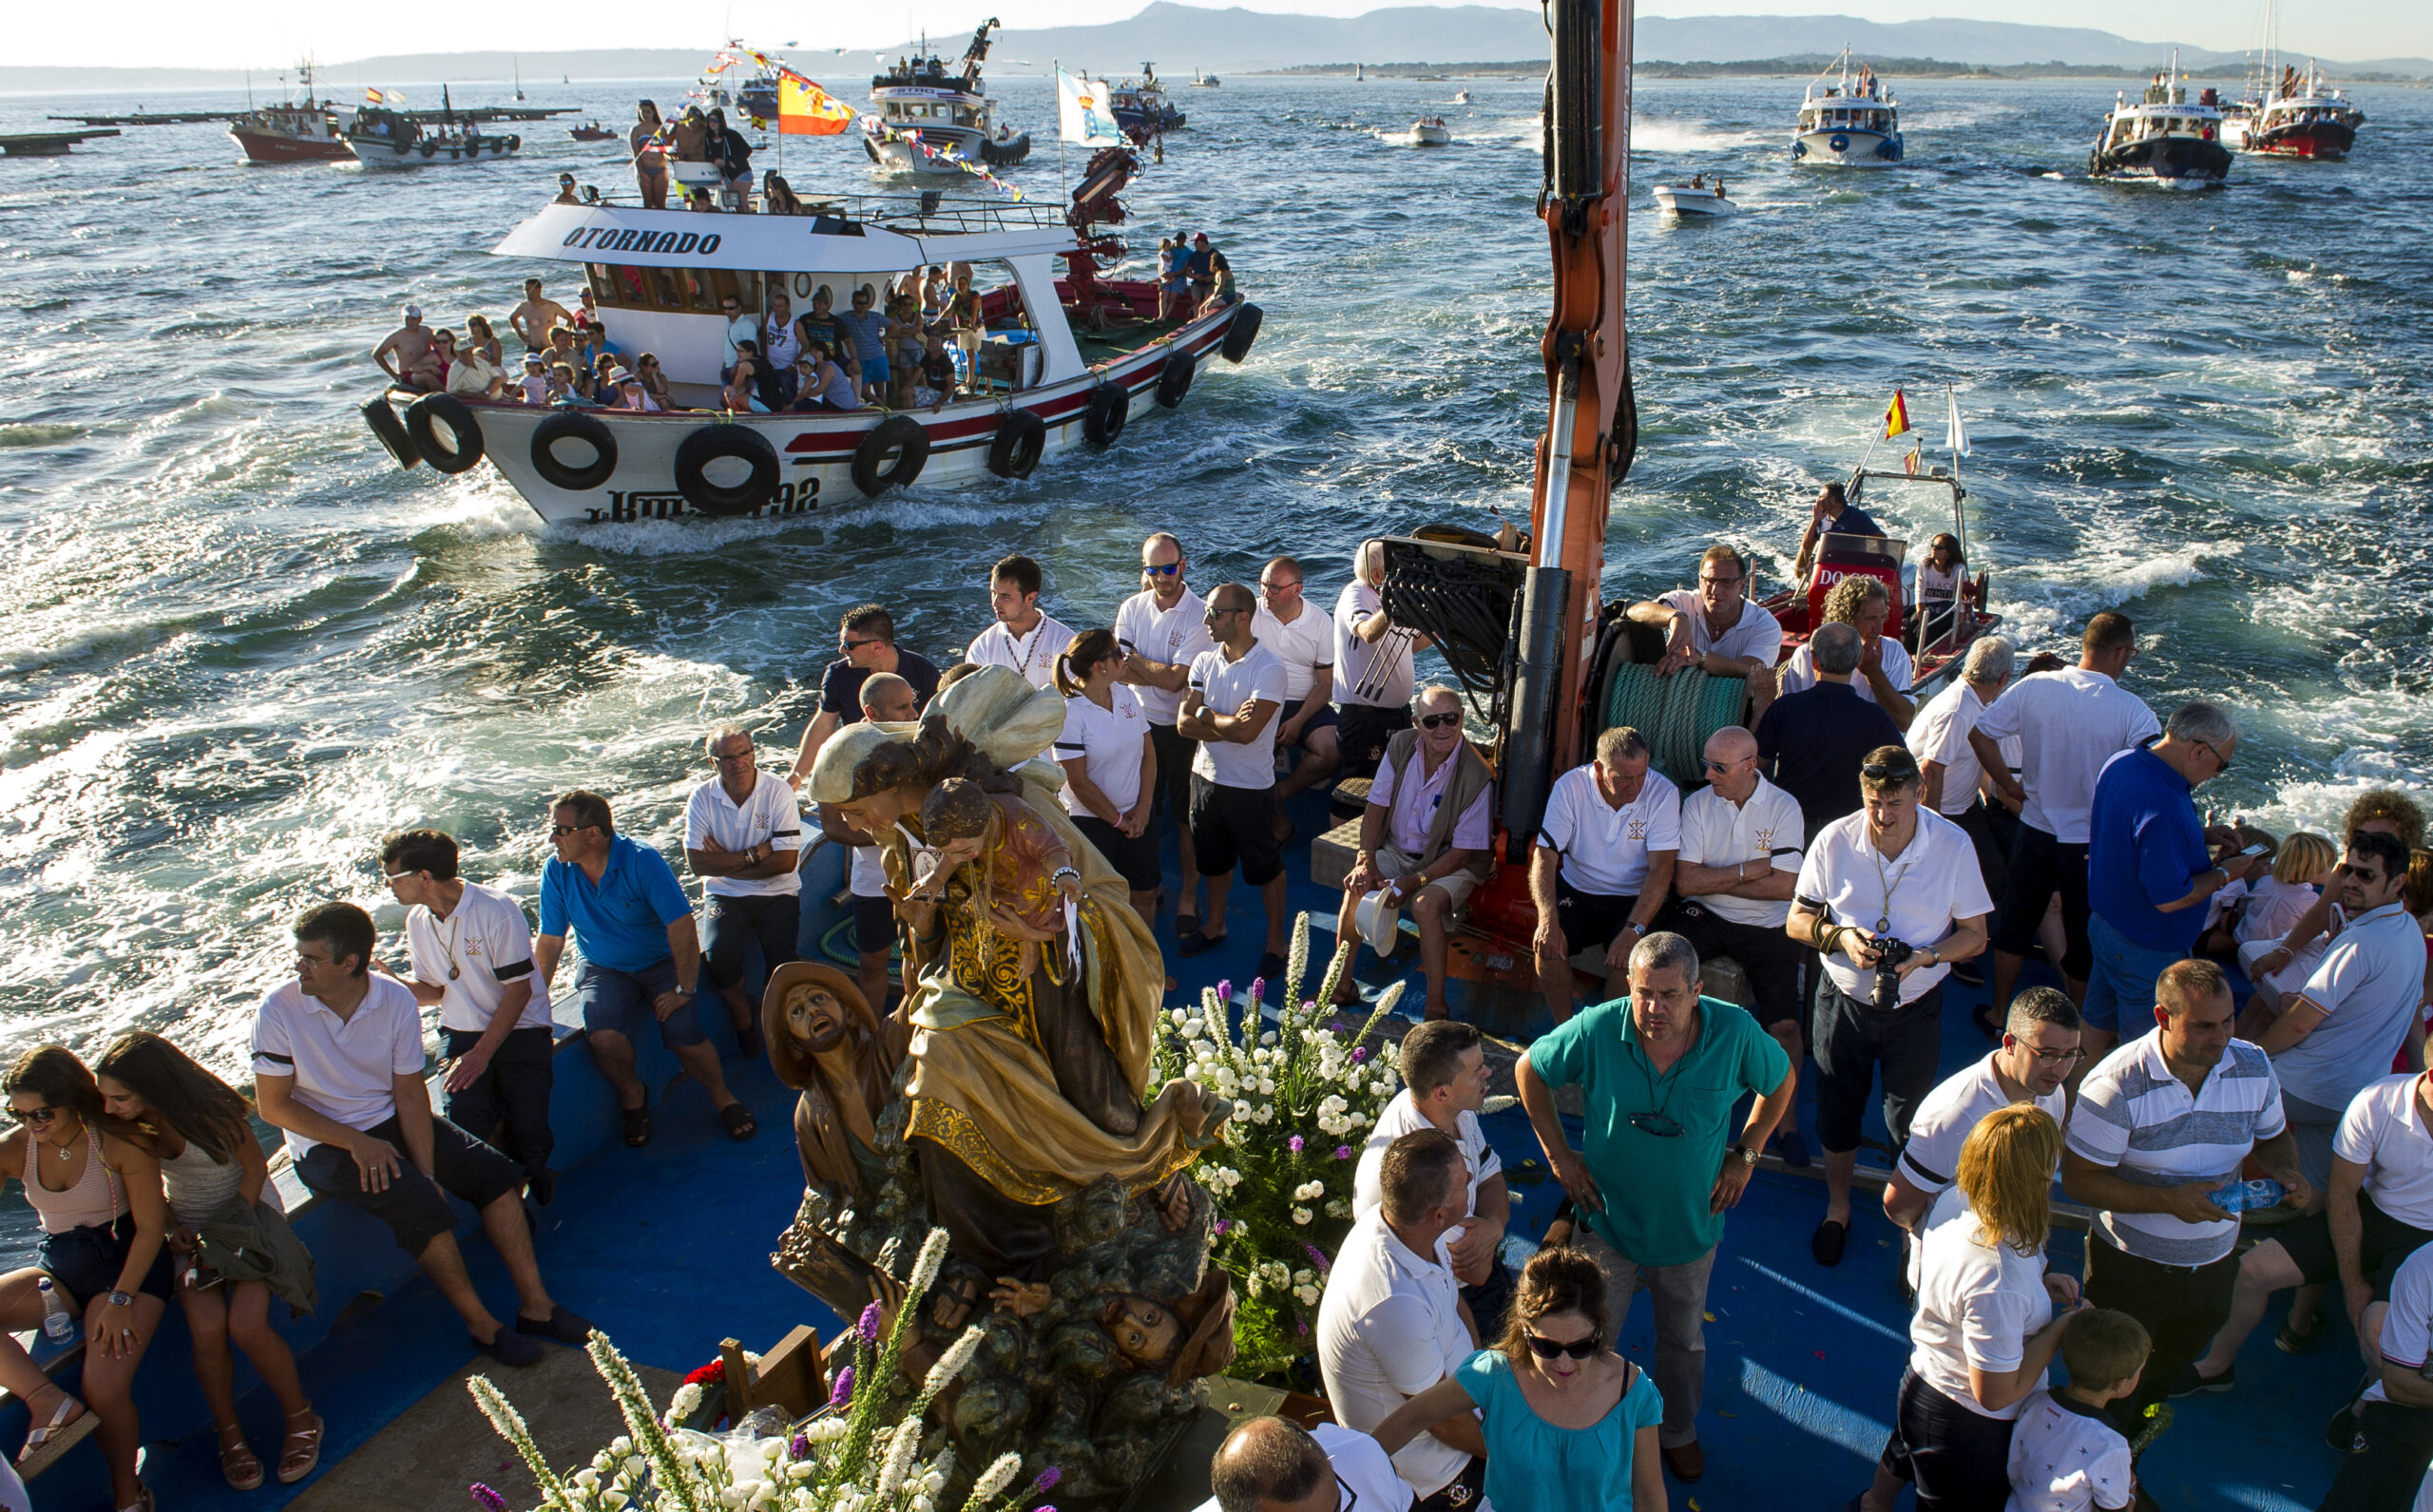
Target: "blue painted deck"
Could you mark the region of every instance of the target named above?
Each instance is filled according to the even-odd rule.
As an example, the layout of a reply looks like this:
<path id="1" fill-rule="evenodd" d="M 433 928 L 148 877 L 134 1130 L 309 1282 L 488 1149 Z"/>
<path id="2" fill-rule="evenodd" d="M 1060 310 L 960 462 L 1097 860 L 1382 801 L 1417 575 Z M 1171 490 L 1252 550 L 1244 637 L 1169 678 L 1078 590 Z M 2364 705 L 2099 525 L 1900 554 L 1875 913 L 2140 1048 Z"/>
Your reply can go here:
<path id="1" fill-rule="evenodd" d="M 562 1177 L 537 1240 L 543 1269 L 560 1301 L 596 1321 L 636 1362 L 682 1372 L 714 1358 L 722 1336 L 763 1349 L 799 1322 L 833 1327 L 824 1308 L 770 1269 L 768 1255 L 800 1198 L 800 1172 L 789 1132 L 792 1097 L 760 1062 L 729 1062 L 730 1081 L 762 1123 L 758 1139 L 738 1146 L 719 1132 L 705 1096 L 687 1081 L 656 1107 L 657 1139 L 639 1153 L 618 1143 L 606 1091 L 577 1044 L 561 1050 L 555 1109 Z M 1887 1425 L 1907 1342 L 1891 1229 L 1862 1201 L 1844 1264 L 1828 1272 L 1810 1259 L 1807 1241 L 1825 1201 L 1820 1181 L 1761 1171 L 1731 1219 L 1712 1284 L 1703 1439 L 1709 1471 L 1695 1487 L 1673 1486 L 1675 1507 L 1840 1509 L 1866 1484 Z M 286 1328 L 302 1356 L 303 1379 L 331 1428 L 323 1464 L 332 1465 L 462 1367 L 474 1352 L 451 1311 L 377 1227 L 351 1213 L 317 1208 L 297 1222 L 320 1262 L 322 1310 Z M 2148 1457 L 2142 1473 L 2162 1506 L 2293 1512 L 2315 1505 L 2334 1472 L 2320 1428 L 2360 1370 L 2345 1320 L 2308 1357 L 2283 1357 L 2270 1345 L 2277 1309 L 2246 1349 L 2239 1391 L 2176 1403 L 2177 1423 Z M 138 1387 L 150 1448 L 146 1476 L 164 1510 L 204 1512 L 282 1507 L 301 1487 L 230 1492 L 189 1370 L 182 1324 L 171 1318 L 147 1359 Z M 1248 984 L 1265 933 L 1255 891 L 1236 887 L 1225 945 L 1192 961 L 1168 961 L 1188 996 L 1222 978 Z M 42 1512 L 78 1512 L 108 1504 L 98 1454 L 82 1445 L 34 1485 Z M 1944 1066 L 1954 1070 L 1987 1048 L 1966 1018 L 1981 994 L 1956 986 L 1946 996 Z M 1330 923 L 1339 895 L 1310 883 L 1305 848 L 1294 850 L 1289 909 Z M 477 1234 L 465 1242 L 473 1275 L 495 1311 L 511 1304 L 511 1288 Z M 1540 1234 L 1560 1195 L 1552 1182 L 1516 1192 L 1515 1234 Z M 258 1449 L 277 1444 L 278 1410 L 246 1372 L 242 1407 Z M 844 856 L 823 846 L 805 865 L 807 906 L 842 887 Z M 1539 1153 L 1517 1108 L 1486 1120 L 1508 1162 Z M 1620 1341 L 1641 1362 L 1653 1358 L 1647 1310 L 1636 1309 Z M 1294 813 L 1305 837 L 1327 828 L 1323 797 L 1305 794 Z M 23 1438 L 24 1408 L 0 1408 L 0 1445 Z M 665 1085 L 674 1062 L 655 1048 L 645 1061 L 655 1087 Z M 2055 1263 L 2079 1268 L 2077 1237 L 2059 1234 Z M 1403 951 L 1411 1011 L 1421 1001 L 1414 951 Z M 1312 928 L 1312 982 L 1331 940 L 1328 928 Z M 817 908 L 805 934 L 821 938 L 838 918 Z M 1172 895 L 1157 931 L 1172 954 Z M 1799 1117 L 1810 1129 L 1813 1099 L 1803 1090 Z M 1365 955 L 1372 987 L 1390 980 Z M 350 1307 L 368 1289 L 382 1299 Z"/>

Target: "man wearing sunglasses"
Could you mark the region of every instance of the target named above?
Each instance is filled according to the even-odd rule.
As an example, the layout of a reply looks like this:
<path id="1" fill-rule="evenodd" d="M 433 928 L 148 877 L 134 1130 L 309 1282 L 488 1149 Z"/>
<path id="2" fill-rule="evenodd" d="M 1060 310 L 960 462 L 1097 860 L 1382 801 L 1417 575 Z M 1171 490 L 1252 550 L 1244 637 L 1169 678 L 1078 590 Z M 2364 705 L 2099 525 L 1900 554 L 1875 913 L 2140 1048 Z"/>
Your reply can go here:
<path id="1" fill-rule="evenodd" d="M 1575 1004 L 1571 953 L 1583 947 L 1603 953 L 1605 996 L 1619 999 L 1626 990 L 1625 965 L 1633 947 L 1647 936 L 1671 889 L 1679 841 L 1680 801 L 1677 787 L 1651 766 L 1652 753 L 1638 730 L 1619 725 L 1600 735 L 1593 761 L 1562 775 L 1554 784 L 1531 854 L 1530 888 L 1538 921 L 1533 951 L 1540 988 L 1559 1023 L 1570 1019 Z"/>
<path id="2" fill-rule="evenodd" d="M 1363 811 L 1359 847 L 1348 877 L 1338 922 L 1338 940 L 1351 942 L 1354 956 L 1337 988 L 1335 1003 L 1345 1006 L 1361 1001 L 1353 975 L 1359 946 L 1357 911 L 1366 895 L 1383 890 L 1382 908 L 1409 910 L 1419 927 L 1421 961 L 1427 984 L 1426 1019 L 1450 1018 L 1446 993 L 1447 931 L 1487 870 L 1492 843 L 1493 775 L 1464 736 L 1460 696 L 1453 688 L 1431 684 L 1418 696 L 1416 725 L 1392 736 Z"/>
<path id="3" fill-rule="evenodd" d="M 1392 1462 L 1370 1435 L 1327 1422 L 1306 1430 L 1284 1417 L 1268 1416 L 1246 1420 L 1226 1436 L 1210 1464 L 1212 1499 L 1194 1512 L 1408 1512 L 1415 1499 L 1411 1487 L 1396 1474 Z"/>
<path id="4" fill-rule="evenodd" d="M 1177 721 L 1178 732 L 1197 744 L 1191 767 L 1189 817 L 1195 862 L 1208 888 L 1208 913 L 1196 933 L 1183 939 L 1177 949 L 1187 958 L 1206 951 L 1226 938 L 1226 907 L 1237 860 L 1244 881 L 1259 890 L 1266 917 L 1266 942 L 1255 974 L 1274 982 L 1285 966 L 1286 880 L 1280 848 L 1274 831 L 1274 732 L 1286 684 L 1283 664 L 1252 633 L 1256 600 L 1245 584 L 1226 583 L 1210 594 L 1204 619 L 1215 647 L 1194 658 Z"/>
<path id="5" fill-rule="evenodd" d="M 1177 830 L 1181 889 L 1177 903 L 1177 933 L 1185 939 L 1198 932 L 1200 887 L 1189 822 L 1190 780 L 1197 745 L 1175 728 L 1194 659 L 1216 645 L 1205 622 L 1206 603 L 1187 587 L 1187 560 L 1178 538 L 1164 531 L 1149 535 L 1141 548 L 1140 589 L 1121 604 L 1113 626 L 1125 660 L 1120 679 L 1135 688 L 1146 718 L 1158 766 L 1154 809 L 1166 814 Z"/>
<path id="6" fill-rule="evenodd" d="M 1518 1091 L 1543 1151 L 1581 1218 L 1579 1245 L 1596 1258 L 1611 1285 L 1604 1337 L 1617 1339 L 1637 1292 L 1651 1292 L 1657 1344 L 1653 1376 L 1665 1404 L 1658 1440 L 1665 1465 L 1684 1483 L 1698 1480 L 1705 1464 L 1696 1431 L 1705 1361 L 1702 1323 L 1708 1285 L 1728 1211 L 1738 1203 L 1768 1138 L 1793 1106 L 1796 1076 L 1789 1057 L 1744 1008 L 1701 994 L 1698 954 L 1682 936 L 1666 930 L 1639 941 L 1627 957 L 1628 998 L 1591 1005 L 1532 1044 L 1515 1067 Z M 1584 1151 L 1572 1151 L 1553 1094 L 1569 1084 L 1581 1088 Z M 1733 1105 L 1747 1093 L 1756 1097 L 1736 1141 L 1728 1146 Z"/>
<path id="7" fill-rule="evenodd" d="M 918 653 L 899 647 L 891 612 L 877 603 L 862 603 L 846 610 L 840 622 L 838 656 L 823 672 L 818 710 L 805 731 L 787 782 L 798 791 L 810 773 L 821 747 L 839 729 L 862 718 L 861 690 L 866 679 L 876 674 L 896 674 L 911 686 L 917 706 L 924 706 L 936 692 L 941 674 L 932 661 Z"/>
<path id="8" fill-rule="evenodd" d="M 1733 546 L 1717 543 L 1701 555 L 1696 588 L 1679 588 L 1630 607 L 1630 619 L 1666 630 L 1666 648 L 1655 670 L 1661 679 L 1694 668 L 1716 678 L 1739 678 L 1748 680 L 1752 723 L 1760 718 L 1776 695 L 1774 668 L 1781 653 L 1782 632 L 1776 618 L 1746 598 L 1749 578 L 1747 562 Z"/>

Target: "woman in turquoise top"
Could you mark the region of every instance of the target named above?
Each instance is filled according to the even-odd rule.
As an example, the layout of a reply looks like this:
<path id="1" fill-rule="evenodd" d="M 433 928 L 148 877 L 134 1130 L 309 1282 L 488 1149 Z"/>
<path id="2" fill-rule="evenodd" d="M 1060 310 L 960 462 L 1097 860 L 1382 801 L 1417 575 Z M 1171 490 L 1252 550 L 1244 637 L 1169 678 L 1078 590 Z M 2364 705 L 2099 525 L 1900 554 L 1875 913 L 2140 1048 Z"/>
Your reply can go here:
<path id="1" fill-rule="evenodd" d="M 1475 1407 L 1481 1413 L 1486 1448 L 1486 1499 L 1504 1512 L 1666 1512 L 1668 1503 L 1657 1443 L 1663 1403 L 1645 1372 L 1612 1350 L 1604 1334 L 1606 1282 L 1596 1262 L 1579 1249 L 1549 1248 L 1534 1255 L 1523 1272 L 1500 1346 L 1473 1353 L 1449 1378 L 1413 1397 L 1380 1424 L 1371 1435 L 1390 1455 L 1427 1428 Z"/>

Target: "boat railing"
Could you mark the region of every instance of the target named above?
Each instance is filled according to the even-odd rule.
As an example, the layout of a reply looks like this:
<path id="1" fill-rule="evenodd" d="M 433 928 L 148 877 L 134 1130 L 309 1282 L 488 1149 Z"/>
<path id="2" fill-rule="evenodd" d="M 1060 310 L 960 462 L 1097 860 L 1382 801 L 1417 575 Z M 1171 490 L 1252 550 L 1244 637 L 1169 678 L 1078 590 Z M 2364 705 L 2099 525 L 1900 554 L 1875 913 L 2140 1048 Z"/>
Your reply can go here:
<path id="1" fill-rule="evenodd" d="M 947 235 L 1063 227 L 1066 224 L 1061 206 L 1044 201 L 957 199 L 936 191 L 889 195 L 864 194 L 810 195 L 796 191 L 802 207 L 798 219 L 829 219 L 919 235 Z M 620 209 L 644 209 L 639 193 L 603 193 L 587 206 Z"/>

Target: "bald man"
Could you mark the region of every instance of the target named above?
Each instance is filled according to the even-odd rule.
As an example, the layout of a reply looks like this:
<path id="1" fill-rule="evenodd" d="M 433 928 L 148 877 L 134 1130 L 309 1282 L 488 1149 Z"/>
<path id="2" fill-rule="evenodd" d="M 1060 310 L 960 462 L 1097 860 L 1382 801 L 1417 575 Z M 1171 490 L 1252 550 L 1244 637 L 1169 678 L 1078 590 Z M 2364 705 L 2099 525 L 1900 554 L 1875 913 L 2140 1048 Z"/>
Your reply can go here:
<path id="1" fill-rule="evenodd" d="M 1414 1499 L 1413 1489 L 1396 1474 L 1393 1464 L 1370 1435 L 1328 1422 L 1310 1431 L 1279 1416 L 1248 1419 L 1227 1436 L 1210 1464 L 1210 1482 L 1214 1497 L 1194 1512 L 1336 1512 L 1355 1504 L 1365 1512 L 1408 1512 Z"/>

